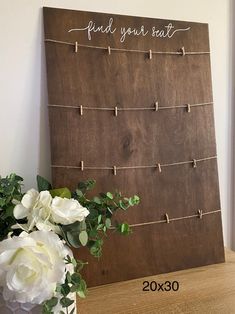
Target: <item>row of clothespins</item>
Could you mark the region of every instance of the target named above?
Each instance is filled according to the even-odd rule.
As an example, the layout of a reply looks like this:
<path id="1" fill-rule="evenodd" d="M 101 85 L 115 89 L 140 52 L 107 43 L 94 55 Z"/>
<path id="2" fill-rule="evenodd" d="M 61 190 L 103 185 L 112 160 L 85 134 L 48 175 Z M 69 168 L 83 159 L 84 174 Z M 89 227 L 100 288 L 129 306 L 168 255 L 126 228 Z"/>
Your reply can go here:
<path id="1" fill-rule="evenodd" d="M 156 53 L 151 49 L 147 51 L 144 53 L 148 53 L 148 56 L 150 60 L 153 58 L 153 54 Z M 116 48 L 112 48 L 109 46 L 108 45 L 107 50 L 108 55 L 112 55 L 111 54 L 112 49 L 114 51 L 118 50 Z M 183 56 L 187 55 L 186 54 L 186 52 L 185 47 L 181 47 L 180 49 L 180 53 Z M 79 45 L 77 41 L 76 41 L 74 45 L 74 50 L 76 54 L 78 51 Z M 130 51 L 130 52 L 134 50 L 128 49 L 130 50 L 126 49 L 123 49 L 124 52 L 125 51 Z M 95 47 L 93 48 L 99 48 L 97 47 L 93 46 Z M 179 54 L 179 53 L 174 53 L 177 54 Z M 119 50 L 123 50 L 121 49 L 119 49 Z M 141 50 L 140 52 L 142 52 Z M 175 54 L 173 53 L 171 53 L 173 54 Z"/>

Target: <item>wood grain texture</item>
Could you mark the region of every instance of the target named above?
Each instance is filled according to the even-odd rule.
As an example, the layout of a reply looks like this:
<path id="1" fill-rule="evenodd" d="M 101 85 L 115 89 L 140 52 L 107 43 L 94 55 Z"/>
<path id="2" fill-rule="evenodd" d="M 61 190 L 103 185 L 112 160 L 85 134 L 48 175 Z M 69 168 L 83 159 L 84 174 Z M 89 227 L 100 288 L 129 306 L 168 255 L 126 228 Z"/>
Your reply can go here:
<path id="1" fill-rule="evenodd" d="M 149 107 L 159 100 L 159 106 L 167 106 L 208 102 L 213 101 L 212 96 L 210 61 L 210 55 L 184 56 L 154 55 L 151 61 L 146 54 L 115 52 L 110 55 L 105 51 L 79 47 L 78 54 L 74 53 L 74 47 L 47 42 L 46 47 L 49 104 L 62 105 L 78 105 L 98 107 Z M 78 166 L 82 159 L 87 166 L 116 166 L 151 165 L 157 162 L 168 163 L 207 157 L 216 155 L 216 149 L 213 110 L 213 106 L 191 108 L 191 114 L 184 109 L 161 110 L 157 112 L 145 111 L 119 112 L 116 118 L 112 112 L 94 111 L 85 111 L 83 116 L 78 115 L 80 110 L 49 108 L 52 161 L 53 165 L 71 165 Z M 85 249 L 75 253 L 80 259 L 89 260 L 89 267 L 83 272 L 86 279 L 91 286 L 220 262 L 224 261 L 223 242 L 221 226 L 221 218 L 220 213 L 197 219 L 136 228 L 129 238 L 111 234 L 105 244 L 102 258 L 99 262 L 90 257 Z M 136 169 L 119 171 L 116 177 L 108 170 L 79 170 L 53 168 L 52 174 L 54 186 L 75 188 L 78 182 L 90 178 L 96 179 L 97 185 L 94 194 L 98 192 L 117 189 L 127 195 L 138 194 L 141 198 L 141 205 L 124 214 L 120 214 L 115 218 L 132 223 L 139 223 L 162 219 L 165 212 L 171 217 L 180 217 L 194 214 L 199 208 L 208 211 L 220 209 L 217 160 L 201 162 L 195 170 L 189 165 L 182 165 L 163 169 L 161 174 L 155 169 Z M 208 25 L 204 24 L 67 10 L 48 8 L 44 8 L 45 38 L 101 46 L 162 51 L 178 51 L 183 45 L 187 51 L 209 51 Z M 144 24 L 147 30 L 153 27 L 162 28 L 170 22 L 177 28 L 191 27 L 189 32 L 178 33 L 170 39 L 142 37 L 130 37 L 124 43 L 120 43 L 120 36 L 116 33 L 111 35 L 95 33 L 90 43 L 85 32 L 77 32 L 67 33 L 69 29 L 87 25 L 89 20 L 94 20 L 97 25 L 102 24 L 106 25 L 112 16 L 118 29 L 123 26 L 138 27 Z"/>
<path id="2" fill-rule="evenodd" d="M 77 309 L 79 314 L 149 314 L 178 314 L 176 313 L 185 314 L 199 313 L 208 314 L 234 314 L 235 304 L 235 253 L 226 249 L 226 262 L 220 264 L 186 270 L 128 281 L 107 285 L 100 287 L 90 288 L 87 298 L 84 300 L 79 299 L 77 303 Z M 143 281 L 155 281 L 159 283 L 163 283 L 168 280 L 171 281 L 178 281 L 180 286 L 179 291 L 163 292 L 143 292 Z"/>

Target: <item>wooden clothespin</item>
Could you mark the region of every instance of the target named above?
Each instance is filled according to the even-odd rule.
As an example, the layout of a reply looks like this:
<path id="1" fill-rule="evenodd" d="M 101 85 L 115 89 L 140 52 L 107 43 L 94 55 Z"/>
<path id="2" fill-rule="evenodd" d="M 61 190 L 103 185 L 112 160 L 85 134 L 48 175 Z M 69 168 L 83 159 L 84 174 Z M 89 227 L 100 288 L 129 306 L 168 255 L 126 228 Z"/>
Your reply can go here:
<path id="1" fill-rule="evenodd" d="M 75 45 L 75 53 L 79 52 L 78 51 L 78 42 L 76 40 Z"/>
<path id="2" fill-rule="evenodd" d="M 203 213 L 203 211 L 202 210 L 198 210 L 198 216 L 201 220 L 202 219 Z"/>
<path id="3" fill-rule="evenodd" d="M 159 104 L 157 100 L 154 105 L 155 109 L 155 111 L 158 111 L 159 107 Z"/>
<path id="4" fill-rule="evenodd" d="M 162 172 L 161 165 L 160 163 L 157 163 L 157 165 L 159 173 L 161 173 Z"/>
<path id="5" fill-rule="evenodd" d="M 193 159 L 193 168 L 196 168 L 197 166 L 197 160 L 195 159 Z"/>
<path id="6" fill-rule="evenodd" d="M 107 49 L 108 50 L 108 54 L 111 55 L 111 47 L 109 45 Z"/>
<path id="7" fill-rule="evenodd" d="M 185 105 L 187 106 L 187 112 L 190 113 L 191 112 L 191 108 L 190 104 Z"/>
<path id="8" fill-rule="evenodd" d="M 84 171 L 84 162 L 82 161 L 81 160 L 80 165 L 81 171 Z"/>
<path id="9" fill-rule="evenodd" d="M 116 175 L 117 175 L 117 167 L 115 166 L 113 166 L 113 174 Z"/>
<path id="10" fill-rule="evenodd" d="M 169 215 L 166 213 L 165 214 L 166 223 L 170 223 Z"/>
<path id="11" fill-rule="evenodd" d="M 83 114 L 83 106 L 81 104 L 79 110 L 81 117 Z"/>
<path id="12" fill-rule="evenodd" d="M 150 48 L 149 53 L 149 58 L 151 61 L 152 58 L 152 54 L 153 56 L 152 51 Z"/>
<path id="13" fill-rule="evenodd" d="M 183 57 L 184 56 L 186 55 L 185 47 L 183 47 L 180 49 Z"/>
<path id="14" fill-rule="evenodd" d="M 118 112 L 118 107 L 116 105 L 114 108 L 114 114 L 117 118 Z"/>

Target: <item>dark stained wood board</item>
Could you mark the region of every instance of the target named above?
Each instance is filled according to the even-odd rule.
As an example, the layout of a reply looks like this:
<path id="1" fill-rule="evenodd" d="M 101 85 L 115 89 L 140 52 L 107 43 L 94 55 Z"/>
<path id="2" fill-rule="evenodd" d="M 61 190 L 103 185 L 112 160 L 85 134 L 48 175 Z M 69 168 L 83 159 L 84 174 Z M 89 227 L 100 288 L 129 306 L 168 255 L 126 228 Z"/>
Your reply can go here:
<path id="1" fill-rule="evenodd" d="M 50 42 L 46 42 L 46 50 L 49 104 L 68 106 L 109 107 L 152 107 L 157 100 L 160 106 L 169 106 L 209 102 L 213 101 L 211 81 L 210 55 L 156 55 L 150 60 L 147 53 L 113 52 L 109 55 L 107 51 L 82 47 L 75 54 L 74 46 Z M 116 118 L 113 111 L 99 111 L 85 110 L 82 117 L 77 109 L 49 107 L 52 165 L 68 165 L 79 166 L 81 159 L 88 166 L 122 166 L 151 165 L 157 163 L 168 163 L 203 158 L 216 155 L 216 149 L 213 110 L 213 105 L 192 108 L 189 114 L 186 109 L 175 109 L 155 111 L 121 111 Z M 136 227 L 128 238 L 113 233 L 105 242 L 102 258 L 98 261 L 92 257 L 84 250 L 78 250 L 75 254 L 81 259 L 89 261 L 89 266 L 83 273 L 90 286 L 98 285 L 187 268 L 211 264 L 224 261 L 222 230 L 220 213 L 203 216 L 202 220 L 196 218 L 161 224 Z M 94 193 L 119 190 L 127 195 L 138 194 L 141 198 L 141 205 L 123 214 L 118 215 L 117 219 L 124 220 L 131 224 L 140 223 L 164 219 L 164 213 L 168 213 L 169 217 L 180 217 L 195 214 L 199 208 L 208 211 L 220 209 L 217 161 L 214 159 L 198 163 L 196 170 L 189 164 L 163 168 L 162 174 L 155 169 L 132 169 L 118 170 L 116 177 L 111 170 L 86 170 L 58 168 L 52 168 L 53 186 L 75 188 L 78 182 L 91 178 L 96 179 L 97 185 Z M 142 50 L 169 51 L 178 51 L 183 45 L 187 51 L 209 51 L 208 24 L 155 19 L 50 8 L 44 8 L 44 18 L 45 38 L 68 42 L 99 46 Z M 150 36 L 128 36 L 124 42 L 120 42 L 120 28 L 125 26 L 138 28 L 144 25 L 146 31 L 153 27 L 164 29 L 170 22 L 177 29 L 191 28 L 187 31 L 177 32 L 170 38 L 154 38 Z M 114 34 L 92 33 L 89 41 L 86 31 L 67 32 L 73 28 L 85 28 L 91 19 L 98 25 L 107 25 L 111 17 L 117 30 Z"/>

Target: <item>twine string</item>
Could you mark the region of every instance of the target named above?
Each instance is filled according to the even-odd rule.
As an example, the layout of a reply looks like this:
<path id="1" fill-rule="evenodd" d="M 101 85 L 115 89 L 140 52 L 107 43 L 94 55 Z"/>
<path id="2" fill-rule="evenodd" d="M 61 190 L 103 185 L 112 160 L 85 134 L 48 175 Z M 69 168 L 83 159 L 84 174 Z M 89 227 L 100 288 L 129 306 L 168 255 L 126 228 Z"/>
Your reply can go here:
<path id="1" fill-rule="evenodd" d="M 112 107 L 91 107 L 80 105 L 66 105 L 48 104 L 48 107 L 54 108 L 71 109 L 78 109 L 80 113 L 80 115 L 83 115 L 84 111 L 85 110 L 106 111 L 114 111 L 116 117 L 118 111 L 145 111 L 145 110 L 158 112 L 156 111 L 161 110 L 174 109 L 178 109 L 182 108 L 187 110 L 187 112 L 191 112 L 191 110 L 188 110 L 188 108 L 204 106 L 213 105 L 213 102 L 208 102 L 191 104 L 170 106 L 159 106 L 157 101 L 153 107 L 123 107 L 117 107 L 117 106 L 110 108 Z"/>
<path id="2" fill-rule="evenodd" d="M 78 47 L 88 48 L 93 49 L 98 49 L 108 51 L 109 56 L 111 53 L 111 51 L 121 52 L 142 53 L 147 54 L 149 55 L 149 59 L 151 60 L 153 55 L 155 54 L 172 55 L 178 55 L 182 56 L 189 55 L 197 55 L 210 54 L 210 51 L 186 51 L 184 47 L 180 47 L 180 51 L 155 51 L 151 49 L 149 50 L 134 49 L 118 48 L 107 46 L 109 47 L 90 45 L 84 44 L 80 44 L 76 41 L 77 42 L 71 42 L 63 41 L 52 39 L 45 39 L 45 42 L 49 42 L 54 43 L 67 45 L 74 46 L 75 48 L 75 52 L 77 52 Z"/>
<path id="3" fill-rule="evenodd" d="M 83 171 L 86 170 L 112 170 L 115 176 L 117 174 L 118 170 L 139 169 L 157 168 L 157 169 L 161 174 L 162 170 L 162 167 L 168 167 L 180 165 L 191 164 L 193 168 L 197 168 L 195 166 L 196 163 L 215 159 L 218 157 L 216 156 L 211 156 L 209 157 L 195 159 L 170 163 L 157 163 L 154 165 L 131 166 L 105 166 L 101 167 L 95 166 L 85 166 L 83 161 L 80 162 L 80 166 L 64 165 L 58 165 L 54 164 L 50 166 L 53 168 L 60 168 L 75 169 L 79 169 Z"/>
<path id="4" fill-rule="evenodd" d="M 132 224 L 129 224 L 129 227 L 138 227 L 152 225 L 164 223 L 169 223 L 173 221 L 176 221 L 189 219 L 194 218 L 198 218 L 202 219 L 203 216 L 208 215 L 215 214 L 221 212 L 221 209 L 217 210 L 216 210 L 205 212 L 201 211 L 203 210 L 198 210 L 200 211 L 200 215 L 199 213 L 191 215 L 186 216 L 169 218 L 169 215 L 167 214 L 165 214 L 165 219 L 163 220 L 152 221 L 148 222 Z M 111 227 L 110 229 L 115 229 L 115 227 Z"/>

